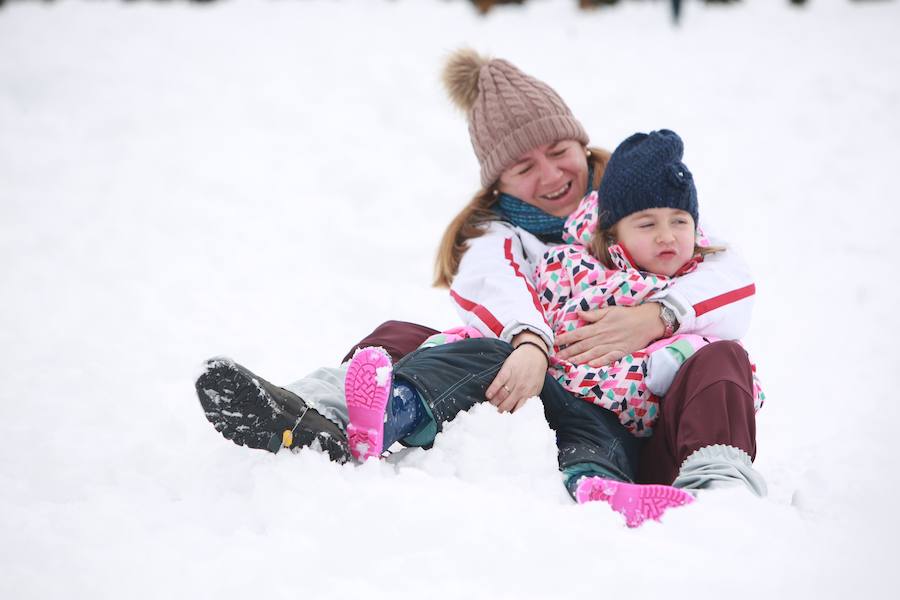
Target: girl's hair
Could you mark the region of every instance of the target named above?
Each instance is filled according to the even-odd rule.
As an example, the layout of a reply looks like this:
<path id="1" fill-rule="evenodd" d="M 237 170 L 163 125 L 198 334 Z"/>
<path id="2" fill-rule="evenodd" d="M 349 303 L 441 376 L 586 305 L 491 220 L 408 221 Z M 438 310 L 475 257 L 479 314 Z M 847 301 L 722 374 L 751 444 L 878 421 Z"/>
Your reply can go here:
<path id="1" fill-rule="evenodd" d="M 435 263 L 435 278 L 433 283 L 434 287 L 449 287 L 457 273 L 462 256 L 468 248 L 468 241 L 484 234 L 486 224 L 499 218 L 494 208 L 498 201 L 495 183 L 487 188 L 482 188 L 451 222 L 445 231 L 440 243 Z M 589 147 L 590 153 L 587 159 L 593 167 L 593 179 L 590 183 L 590 189 L 596 189 L 610 156 L 608 151 L 597 148 Z"/>
<path id="2" fill-rule="evenodd" d="M 616 268 L 609 252 L 609 247 L 616 243 L 615 231 L 616 225 L 606 229 L 597 229 L 593 235 L 588 249 L 591 255 L 602 263 L 606 267 L 612 269 Z M 701 246 L 695 243 L 692 257 L 698 255 L 705 256 L 725 251 L 725 247 L 717 246 Z"/>

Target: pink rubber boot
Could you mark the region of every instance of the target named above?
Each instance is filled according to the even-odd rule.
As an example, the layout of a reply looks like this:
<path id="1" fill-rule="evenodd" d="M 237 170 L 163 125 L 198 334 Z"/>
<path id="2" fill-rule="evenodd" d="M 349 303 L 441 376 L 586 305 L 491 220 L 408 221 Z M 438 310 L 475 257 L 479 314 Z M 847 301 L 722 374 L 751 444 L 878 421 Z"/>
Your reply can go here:
<path id="1" fill-rule="evenodd" d="M 579 482 L 575 494 L 576 500 L 580 504 L 592 501 L 605 501 L 616 511 L 624 515 L 628 527 L 638 527 L 647 519 L 658 520 L 667 509 L 693 503 L 694 497 L 686 491 L 671 486 L 661 485 L 639 485 L 596 477 L 583 477 Z"/>
<path id="2" fill-rule="evenodd" d="M 379 456 L 382 452 L 385 410 L 392 388 L 392 362 L 386 351 L 379 347 L 359 348 L 351 360 L 345 380 L 345 392 L 349 417 L 347 432 L 351 453 L 356 458 L 363 461 L 372 456 Z"/>

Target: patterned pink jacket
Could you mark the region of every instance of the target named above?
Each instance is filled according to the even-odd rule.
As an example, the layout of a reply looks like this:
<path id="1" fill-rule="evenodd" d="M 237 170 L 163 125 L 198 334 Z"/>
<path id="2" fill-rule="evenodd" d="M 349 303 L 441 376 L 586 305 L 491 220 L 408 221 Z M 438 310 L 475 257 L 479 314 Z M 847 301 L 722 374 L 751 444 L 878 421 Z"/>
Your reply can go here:
<path id="1" fill-rule="evenodd" d="M 700 255 L 694 257 L 672 278 L 640 271 L 634 266 L 625 249 L 618 245 L 610 246 L 610 253 L 616 268 L 607 268 L 589 253 L 587 247 L 596 228 L 598 199 L 595 191 L 585 197 L 578 208 L 567 220 L 564 239 L 568 244 L 552 247 L 536 266 L 537 292 L 548 323 L 556 336 L 585 324 L 578 316 L 577 311 L 586 311 L 609 306 L 632 306 L 640 304 L 672 285 L 679 276 L 692 272 L 703 259 Z M 696 335 L 679 335 L 655 343 L 646 349 L 624 357 L 607 367 L 596 368 L 585 364 L 578 365 L 552 357 L 550 372 L 567 390 L 618 414 L 621 422 L 637 437 L 650 436 L 658 415 L 659 401 L 647 386 L 655 370 L 659 371 L 658 380 L 667 378 L 670 383 L 679 362 L 657 360 L 655 368 L 651 359 L 658 350 L 685 358 L 700 347 L 718 339 Z M 754 374 L 756 410 L 761 407 L 764 397 Z M 697 243 L 702 246 L 710 244 L 700 232 Z M 660 386 L 650 385 L 659 392 Z M 661 374 L 667 368 L 671 373 Z"/>

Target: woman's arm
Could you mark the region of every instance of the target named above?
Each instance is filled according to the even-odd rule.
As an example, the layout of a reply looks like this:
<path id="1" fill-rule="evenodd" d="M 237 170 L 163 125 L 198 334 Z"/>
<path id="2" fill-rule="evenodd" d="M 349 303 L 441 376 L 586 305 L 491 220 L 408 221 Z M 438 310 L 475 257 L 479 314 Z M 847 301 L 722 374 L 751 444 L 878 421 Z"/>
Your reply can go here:
<path id="1" fill-rule="evenodd" d="M 615 307 L 582 313 L 580 317 L 592 323 L 574 331 L 558 336 L 557 343 L 568 346 L 558 354 L 561 358 L 577 363 L 589 362 L 593 366 L 603 366 L 625 355 L 641 349 L 663 336 L 665 330 L 660 314 L 659 301 L 673 310 L 679 323 L 678 332 L 710 336 L 726 339 L 738 339 L 745 334 L 750 322 L 755 286 L 746 265 L 733 249 L 707 256 L 694 272 L 680 277 L 674 285 L 652 297 L 650 302 L 635 308 Z"/>
<path id="2" fill-rule="evenodd" d="M 513 337 L 511 344 L 514 349 L 485 393 L 486 399 L 497 408 L 499 412 L 513 412 L 522 406 L 530 398 L 539 395 L 542 390 L 546 372 L 549 366 L 549 360 L 546 346 L 540 337 L 530 331 L 524 331 Z"/>
<path id="3" fill-rule="evenodd" d="M 533 266 L 526 261 L 521 240 L 515 229 L 500 223 L 491 223 L 484 235 L 468 241 L 469 246 L 462 258 L 458 272 L 452 284 L 450 293 L 460 315 L 466 324 L 474 327 L 487 336 L 511 342 L 514 336 L 525 330 L 531 331 L 539 336 L 548 348 L 552 343 L 552 332 L 544 317 L 534 286 L 532 276 Z"/>
<path id="4" fill-rule="evenodd" d="M 500 223 L 491 223 L 485 235 L 468 241 L 469 246 L 461 261 L 459 270 L 451 287 L 451 295 L 464 322 L 490 337 L 495 337 L 510 343 L 514 348 L 486 392 L 487 400 L 502 412 L 513 411 L 522 406 L 527 399 L 541 393 L 548 364 L 547 353 L 553 342 L 552 331 L 545 318 L 534 286 L 533 265 L 526 260 L 522 239 L 515 228 Z M 530 256 L 540 256 L 546 248 L 534 239 L 535 248 L 528 247 Z"/>
<path id="5" fill-rule="evenodd" d="M 579 311 L 579 317 L 589 323 L 573 331 L 557 336 L 557 344 L 566 347 L 558 353 L 559 358 L 578 364 L 588 363 L 593 367 L 605 366 L 627 355 L 644 348 L 654 341 L 663 337 L 665 330 L 660 314 L 659 304 L 655 302 L 649 302 L 635 307 L 610 307 L 585 312 Z"/>

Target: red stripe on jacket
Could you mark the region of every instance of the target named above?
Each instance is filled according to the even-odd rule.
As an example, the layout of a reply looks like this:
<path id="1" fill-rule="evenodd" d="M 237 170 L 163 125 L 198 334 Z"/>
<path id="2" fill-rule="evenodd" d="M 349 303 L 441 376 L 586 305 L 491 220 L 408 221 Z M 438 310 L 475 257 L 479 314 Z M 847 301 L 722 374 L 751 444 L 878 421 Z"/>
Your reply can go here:
<path id="1" fill-rule="evenodd" d="M 572 283 L 573 288 L 579 284 L 584 278 L 588 276 L 589 272 L 586 268 L 577 273 L 574 277 Z"/>
<path id="2" fill-rule="evenodd" d="M 531 295 L 534 306 L 549 329 L 550 327 L 549 323 L 546 318 L 542 307 L 538 297 L 531 283 L 521 272 L 519 266 L 515 261 L 512 252 L 512 238 L 506 238 L 504 244 L 504 253 L 507 260 L 517 276 L 521 278 L 525 284 L 527 289 Z"/>
<path id="3" fill-rule="evenodd" d="M 481 305 L 464 298 L 451 289 L 450 292 L 452 298 L 465 310 L 474 314 L 499 338 L 503 330 L 503 326 L 488 309 Z"/>
<path id="4" fill-rule="evenodd" d="M 749 297 L 755 294 L 755 283 L 720 295 L 701 302 L 694 305 L 695 316 L 699 317 L 704 314 L 721 307 Z"/>

